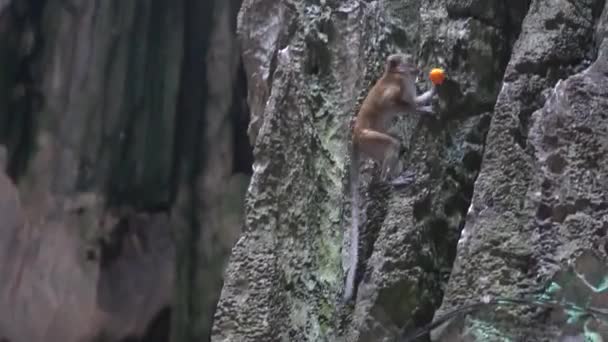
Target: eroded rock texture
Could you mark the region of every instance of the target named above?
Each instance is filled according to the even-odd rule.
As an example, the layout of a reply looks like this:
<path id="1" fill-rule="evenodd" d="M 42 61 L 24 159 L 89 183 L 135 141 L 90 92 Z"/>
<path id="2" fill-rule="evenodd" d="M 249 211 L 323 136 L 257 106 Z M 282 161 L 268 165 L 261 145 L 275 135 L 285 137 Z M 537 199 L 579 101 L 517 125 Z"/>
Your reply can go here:
<path id="1" fill-rule="evenodd" d="M 415 1 L 295 1 L 245 0 L 239 14 L 239 35 L 249 87 L 248 96 L 253 118 L 248 132 L 255 149 L 254 173 L 247 197 L 245 231 L 234 248 L 214 322 L 212 341 L 391 341 L 459 305 L 489 295 L 519 296 L 541 290 L 562 264 L 584 250 L 598 250 L 600 260 L 605 260 L 605 128 L 606 74 L 600 44 L 606 35 L 605 1 Z M 365 163 L 362 191 L 365 199 L 356 301 L 345 306 L 339 301 L 343 285 L 349 224 L 347 166 L 348 123 L 373 80 L 379 75 L 384 57 L 397 50 L 415 54 L 425 72 L 438 65 L 446 69 L 450 78 L 441 88 L 435 117 L 406 116 L 396 120 L 393 131 L 410 148 L 403 161 L 416 176 L 416 183 L 400 190 L 377 181 L 377 166 Z M 494 328 L 494 335 L 473 335 L 471 340 L 486 341 L 502 336 L 543 340 L 560 333 L 544 326 L 542 314 L 512 307 L 503 315 L 475 317 Z M 458 320 L 455 329 L 480 325 Z M 451 342 L 461 337 L 434 336 Z M 421 90 L 429 85 L 420 81 Z"/>
<path id="2" fill-rule="evenodd" d="M 175 341 L 208 340 L 212 315 L 219 293 L 224 262 L 240 229 L 242 199 L 248 180 L 248 145 L 246 135 L 236 133 L 247 117 L 243 84 L 239 84 L 239 52 L 234 36 L 238 1 L 96 1 L 15 0 L 0 2 L 0 35 L 2 70 L 0 74 L 0 124 L 1 162 L 6 174 L 0 174 L 0 340 L 13 342 L 82 341 L 168 341 L 170 324 Z"/>
<path id="3" fill-rule="evenodd" d="M 606 209 L 608 164 L 605 156 L 608 148 L 606 114 L 608 104 L 607 43 L 604 36 L 594 36 L 594 29 L 604 3 L 599 1 L 574 3 L 559 2 L 557 6 L 541 1 L 533 1 L 507 69 L 488 136 L 482 170 L 476 183 L 471 212 L 463 231 L 454 268 L 446 291 L 442 311 L 460 302 L 477 300 L 484 295 L 521 297 L 542 292 L 547 282 L 559 268 L 586 251 L 595 251 L 605 262 L 608 219 Z M 505 337 L 517 340 L 556 341 L 564 334 L 563 327 L 545 322 L 547 311 L 512 309 L 499 312 L 499 319 L 487 314 L 474 317 L 463 326 L 485 327 L 483 336 L 474 330 L 471 334 L 478 340 L 482 338 L 495 339 Z M 455 340 L 454 335 L 444 337 L 445 342 Z"/>

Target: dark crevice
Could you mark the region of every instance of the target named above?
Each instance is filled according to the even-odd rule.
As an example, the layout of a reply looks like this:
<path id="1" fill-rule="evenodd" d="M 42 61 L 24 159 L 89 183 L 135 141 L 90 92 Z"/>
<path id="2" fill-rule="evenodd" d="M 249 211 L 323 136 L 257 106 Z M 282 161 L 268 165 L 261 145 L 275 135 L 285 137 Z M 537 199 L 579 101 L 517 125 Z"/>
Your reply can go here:
<path id="1" fill-rule="evenodd" d="M 418 221 L 420 221 L 426 217 L 431 214 L 431 200 L 430 196 L 428 196 L 423 199 L 414 203 L 413 208 L 413 214 L 414 218 Z"/>
<path id="2" fill-rule="evenodd" d="M 529 10 L 531 0 L 523 0 L 519 1 L 507 0 L 503 0 L 501 4 L 502 8 L 506 13 L 505 17 L 505 25 L 502 31 L 504 34 L 508 43 L 507 49 L 501 57 L 501 78 L 503 77 L 510 58 L 512 53 L 513 46 L 519 37 L 522 29 L 522 24 Z"/>
<path id="3" fill-rule="evenodd" d="M 128 337 L 120 340 L 120 342 L 167 342 L 169 341 L 171 325 L 171 319 L 172 311 L 170 307 L 165 307 L 158 312 L 154 318 L 147 326 L 146 329 L 141 337 Z"/>
<path id="4" fill-rule="evenodd" d="M 122 112 L 120 129 L 116 130 L 111 133 L 112 137 L 108 142 L 111 146 L 112 155 L 110 175 L 107 179 L 106 199 L 108 207 L 117 207 L 123 205 L 133 205 L 135 192 L 132 188 L 132 171 L 137 168 L 133 161 L 129 157 L 132 146 L 134 146 L 134 136 L 136 123 L 145 110 L 142 99 L 137 90 L 135 84 L 129 84 L 125 89 L 124 97 L 125 101 Z M 136 64 L 142 63 L 139 51 L 141 43 L 129 48 L 127 60 L 127 79 L 133 82 L 141 77 L 137 72 Z M 132 28 L 128 35 L 130 41 L 137 41 L 143 39 L 140 35 L 140 28 L 143 26 L 144 14 L 141 8 L 134 16 Z"/>
<path id="5" fill-rule="evenodd" d="M 491 119 L 491 115 L 487 114 L 482 116 L 479 123 L 478 128 L 469 132 L 466 136 L 466 142 L 472 144 L 483 146 L 485 142 L 485 137 L 489 129 Z"/>
<path id="6" fill-rule="evenodd" d="M 116 224 L 111 229 L 109 233 L 98 240 L 99 250 L 99 259 L 100 270 L 106 270 L 110 268 L 114 262 L 120 258 L 125 256 L 125 250 L 134 249 L 132 245 L 136 239 L 144 252 L 147 248 L 147 236 L 142 230 L 137 218 L 139 214 L 129 209 L 123 213 Z M 95 251 L 91 250 L 87 252 L 87 256 L 96 259 Z"/>
<path id="7" fill-rule="evenodd" d="M 11 75 L 7 75 L 10 79 L 6 91 L 10 94 L 6 100 L 6 112 L 1 122 L 0 141 L 8 147 L 8 161 L 5 172 L 15 181 L 19 181 L 20 176 L 24 174 L 35 148 L 35 140 L 37 128 L 37 114 L 42 109 L 43 97 L 39 88 L 40 80 L 35 69 L 43 47 L 41 28 L 42 16 L 46 1 L 42 0 L 30 0 L 10 3 L 11 17 L 9 21 L 13 26 L 10 33 L 5 33 L 5 45 L 14 47 L 3 53 L 2 59 L 8 64 L 3 67 L 16 71 Z"/>
<path id="8" fill-rule="evenodd" d="M 381 182 L 377 179 L 373 179 L 368 188 L 369 197 L 365 202 L 369 203 L 365 216 L 367 219 L 363 221 L 359 228 L 360 232 L 360 237 L 358 242 L 359 258 L 357 262 L 357 271 L 355 277 L 355 283 L 353 296 L 356 297 L 358 290 L 358 285 L 363 279 L 367 267 L 367 263 L 373 252 L 375 243 L 379 235 L 383 223 L 388 211 L 388 203 L 389 195 L 391 190 L 388 184 Z"/>
<path id="9" fill-rule="evenodd" d="M 124 240 L 126 239 L 129 232 L 129 227 L 128 220 L 122 217 L 117 224 L 108 235 L 107 238 L 99 240 L 100 250 L 100 269 L 103 270 L 109 268 L 113 263 L 116 260 L 120 257 L 122 253 Z"/>
<path id="10" fill-rule="evenodd" d="M 509 0 L 503 0 L 502 5 L 502 9 L 506 11 L 505 22 L 505 28 L 504 32 L 508 40 L 509 44 L 509 52 L 508 56 L 510 56 L 510 53 L 514 44 L 518 38 L 522 28 L 522 24 L 529 10 L 531 0 L 521 0 L 517 1 Z"/>
<path id="11" fill-rule="evenodd" d="M 459 192 L 454 192 L 449 198 L 444 205 L 444 214 L 449 216 L 454 215 L 460 215 L 467 210 L 471 200 L 472 194 L 472 190 L 473 186 L 471 183 L 470 185 L 465 183 L 462 187 Z"/>
<path id="12" fill-rule="evenodd" d="M 166 162 L 168 141 L 172 133 L 163 126 L 164 118 L 168 113 L 163 112 L 167 82 L 164 71 L 168 64 L 166 48 L 169 43 L 165 44 L 170 35 L 168 27 L 173 25 L 173 17 L 181 8 L 179 3 L 154 0 L 138 8 L 129 35 L 129 40 L 141 42 L 128 47 L 127 56 L 127 73 L 124 98 L 126 102 L 121 109 L 121 125 L 113 134 L 111 167 L 106 186 L 108 206 L 114 207 L 128 205 L 137 208 L 141 211 L 150 211 L 167 210 L 170 206 L 170 169 Z"/>
<path id="13" fill-rule="evenodd" d="M 214 5 L 213 1 L 184 0 L 184 51 L 177 108 L 177 118 L 174 144 L 171 194 L 172 202 L 177 198 L 179 188 L 186 188 L 184 196 L 186 205 L 180 210 L 187 221 L 175 230 L 176 260 L 176 288 L 174 292 L 174 307 L 171 326 L 171 341 L 205 341 L 209 339 L 209 331 L 199 326 L 208 323 L 210 317 L 205 317 L 206 311 L 205 302 L 199 299 L 209 294 L 200 294 L 197 281 L 198 270 L 209 262 L 201 259 L 205 254 L 199 251 L 199 240 L 204 228 L 198 217 L 198 212 L 202 206 L 198 183 L 202 171 L 205 167 L 207 138 L 205 132 L 207 114 L 205 110 L 207 102 L 207 65 L 200 59 L 208 53 L 210 33 L 212 32 Z M 186 187 L 178 186 L 185 183 Z"/>
<path id="14" fill-rule="evenodd" d="M 248 175 L 252 175 L 253 153 L 253 149 L 250 143 L 247 131 L 250 119 L 250 113 L 247 101 L 247 80 L 246 75 L 242 61 L 240 61 L 233 90 L 233 101 L 231 111 L 231 115 L 233 126 L 233 173 L 244 173 Z"/>
<path id="15" fill-rule="evenodd" d="M 148 325 L 143 337 L 138 342 L 164 342 L 169 341 L 169 336 L 171 324 L 171 318 L 172 310 L 168 307 L 164 307 Z"/>
<path id="16" fill-rule="evenodd" d="M 479 170 L 481 165 L 482 157 L 479 151 L 469 151 L 464 155 L 463 160 L 464 168 L 471 172 L 474 172 Z"/>
<path id="17" fill-rule="evenodd" d="M 464 152 L 461 162 L 450 167 L 446 170 L 444 175 L 448 181 L 443 185 L 450 187 L 457 185 L 451 191 L 451 196 L 447 198 L 443 204 L 443 214 L 433 210 L 431 199 L 426 199 L 414 204 L 414 217 L 425 222 L 423 223 L 436 255 L 433 260 L 428 262 L 421 258 L 418 262 L 430 275 L 426 283 L 420 286 L 427 289 L 436 286 L 433 298 L 427 298 L 428 302 L 419 306 L 419 312 L 414 313 L 414 325 L 410 327 L 404 327 L 403 334 L 415 328 L 422 328 L 432 321 L 434 313 L 442 302 L 444 294 L 442 290 L 448 278 L 444 276 L 444 269 L 452 269 L 457 253 L 457 244 L 460 233 L 465 224 L 466 214 L 473 197 L 475 182 L 481 170 L 482 158 L 485 148 L 485 142 L 490 125 L 491 115 L 487 113 L 480 117 L 476 127 L 469 132 L 466 138 L 468 146 Z M 457 225 L 450 224 L 455 217 L 460 218 Z M 436 265 L 439 259 L 440 266 Z"/>
<path id="18" fill-rule="evenodd" d="M 451 243 L 454 236 L 448 232 L 454 231 L 445 217 L 437 215 L 438 216 L 431 218 L 427 224 L 428 233 L 438 255 L 437 257 L 441 260 L 445 260 L 445 264 L 452 264 L 454 260 L 449 257 L 453 254 L 452 252 L 455 248 L 454 244 Z"/>

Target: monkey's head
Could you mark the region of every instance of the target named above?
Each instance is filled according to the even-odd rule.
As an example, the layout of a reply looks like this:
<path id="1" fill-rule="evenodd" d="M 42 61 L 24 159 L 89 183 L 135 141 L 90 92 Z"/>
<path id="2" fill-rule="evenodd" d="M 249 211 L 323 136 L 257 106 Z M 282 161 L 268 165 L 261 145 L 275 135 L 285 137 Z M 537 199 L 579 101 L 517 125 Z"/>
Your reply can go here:
<path id="1" fill-rule="evenodd" d="M 386 60 L 385 73 L 397 73 L 409 75 L 413 76 L 417 75 L 419 71 L 414 61 L 412 56 L 408 54 L 397 53 L 389 55 Z"/>

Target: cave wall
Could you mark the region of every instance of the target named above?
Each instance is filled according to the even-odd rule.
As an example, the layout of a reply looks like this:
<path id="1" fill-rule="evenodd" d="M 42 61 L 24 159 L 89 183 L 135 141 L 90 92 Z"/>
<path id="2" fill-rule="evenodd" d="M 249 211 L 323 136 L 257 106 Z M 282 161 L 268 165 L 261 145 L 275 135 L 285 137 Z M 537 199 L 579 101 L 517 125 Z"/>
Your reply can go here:
<path id="1" fill-rule="evenodd" d="M 210 323 L 221 284 L 221 275 L 228 253 L 241 228 L 243 195 L 249 178 L 251 149 L 244 133 L 236 129 L 248 121 L 248 108 L 244 100 L 246 84 L 239 84 L 242 68 L 234 33 L 239 2 L 153 1 L 144 2 L 102 1 L 13 0 L 0 5 L 0 56 L 4 71 L 0 76 L 0 127 L 1 159 L 5 172 L 1 174 L 0 270 L 3 280 L 0 289 L 0 337 L 13 341 L 152 341 L 151 331 L 165 330 L 155 336 L 168 336 L 169 323 L 175 341 L 183 341 L 182 337 L 203 338 L 209 334 Z"/>

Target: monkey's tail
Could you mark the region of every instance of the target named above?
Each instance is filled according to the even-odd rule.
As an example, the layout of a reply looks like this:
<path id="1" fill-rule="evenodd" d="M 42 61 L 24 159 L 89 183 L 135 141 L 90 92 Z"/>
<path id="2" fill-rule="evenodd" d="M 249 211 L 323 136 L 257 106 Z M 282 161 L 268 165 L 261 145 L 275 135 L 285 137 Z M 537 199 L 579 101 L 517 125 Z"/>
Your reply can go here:
<path id="1" fill-rule="evenodd" d="M 349 268 L 347 274 L 344 295 L 344 302 L 348 301 L 353 297 L 355 285 L 355 279 L 358 262 L 359 229 L 359 165 L 360 153 L 358 148 L 355 144 L 351 144 L 350 178 L 350 186 L 352 202 L 351 203 L 351 224 L 350 237 Z"/>

